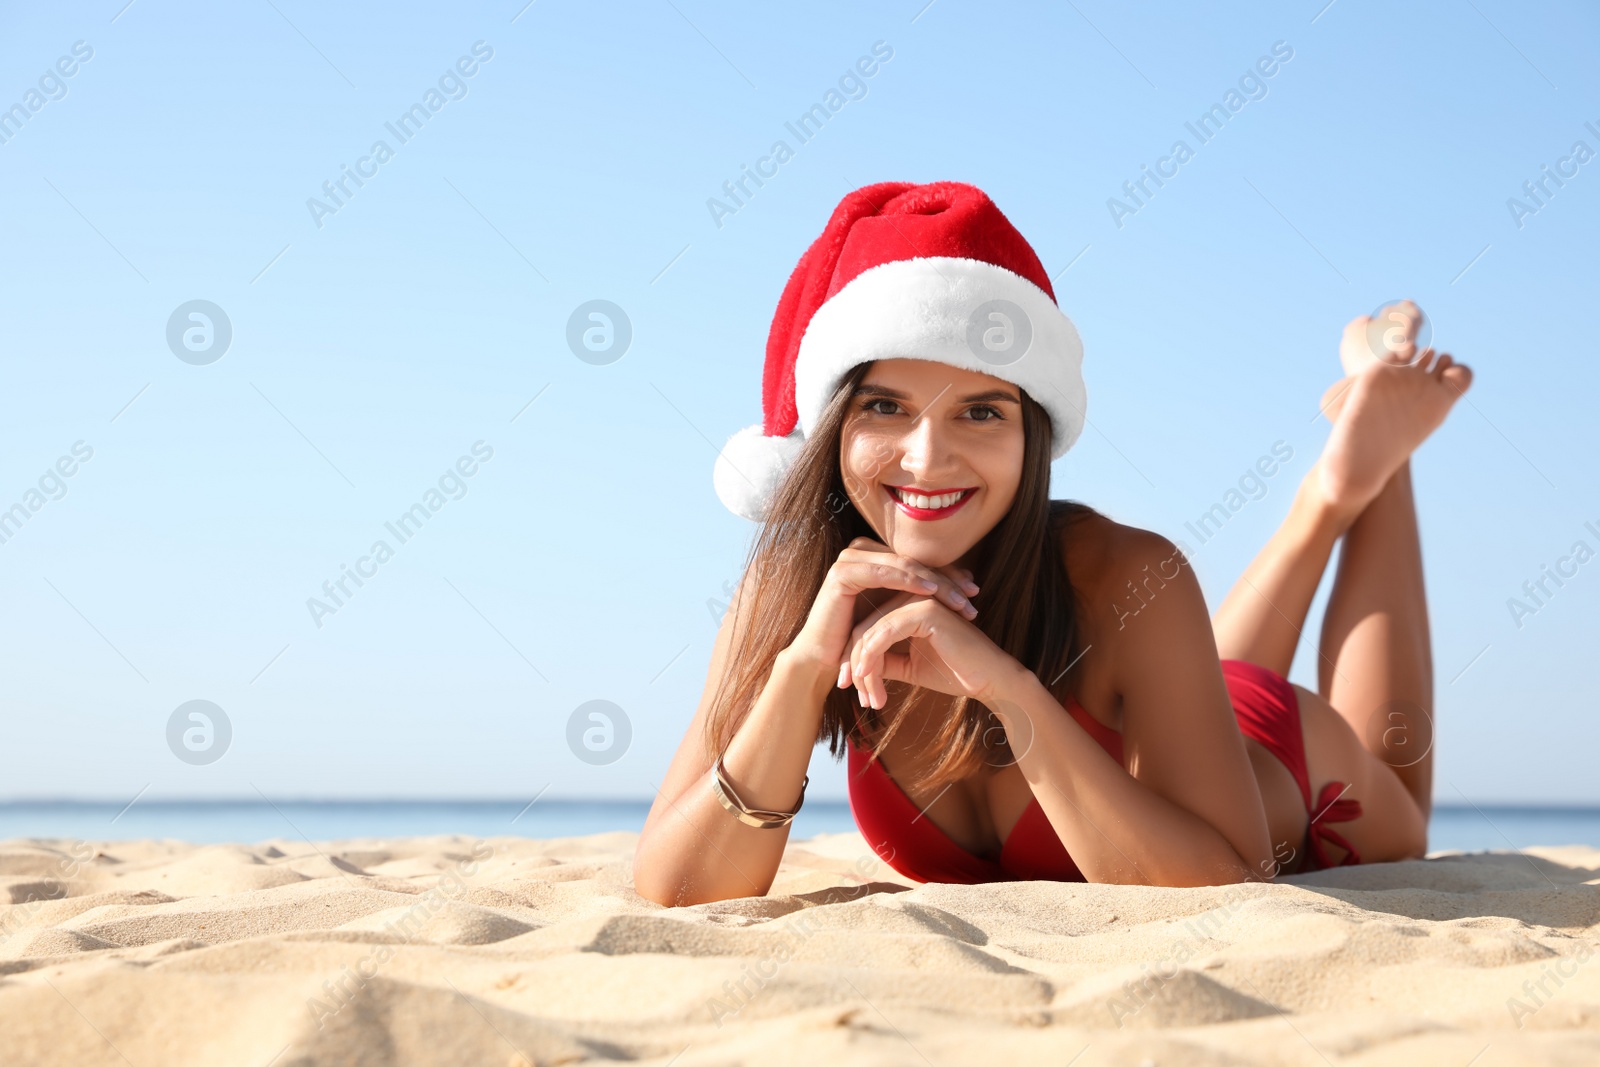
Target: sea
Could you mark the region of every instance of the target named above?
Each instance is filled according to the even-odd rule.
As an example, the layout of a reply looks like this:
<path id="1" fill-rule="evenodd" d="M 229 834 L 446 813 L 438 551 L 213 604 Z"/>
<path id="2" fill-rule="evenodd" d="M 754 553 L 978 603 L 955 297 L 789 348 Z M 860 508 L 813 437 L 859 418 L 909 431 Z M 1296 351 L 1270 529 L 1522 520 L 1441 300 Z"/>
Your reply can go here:
<path id="1" fill-rule="evenodd" d="M 0 840 L 32 838 L 93 842 L 154 838 L 199 843 L 253 843 L 283 839 L 318 842 L 354 838 L 459 834 L 471 838 L 511 835 L 533 838 L 555 838 L 641 829 L 650 805 L 646 800 L 581 800 L 542 798 L 532 800 L 174 800 L 138 799 L 132 803 L 66 800 L 0 800 Z M 1513 850 L 1542 845 L 1584 845 L 1600 849 L 1600 806 L 1567 806 L 1440 804 L 1434 808 L 1429 835 L 1429 851 Z M 807 802 L 795 821 L 790 840 L 855 829 L 847 801 L 816 798 Z"/>

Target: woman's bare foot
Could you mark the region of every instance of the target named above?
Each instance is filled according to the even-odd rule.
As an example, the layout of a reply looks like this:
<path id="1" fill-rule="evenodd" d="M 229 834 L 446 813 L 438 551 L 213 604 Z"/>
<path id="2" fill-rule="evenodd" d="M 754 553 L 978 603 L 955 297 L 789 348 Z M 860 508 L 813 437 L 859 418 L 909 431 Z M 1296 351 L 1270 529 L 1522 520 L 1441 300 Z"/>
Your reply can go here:
<path id="1" fill-rule="evenodd" d="M 1430 347 L 1408 362 L 1392 363 L 1372 357 L 1359 372 L 1333 385 L 1324 396 L 1323 408 L 1335 426 L 1317 463 L 1323 494 L 1339 515 L 1352 523 L 1422 441 L 1441 424 L 1456 399 L 1470 387 L 1473 374 L 1467 366 L 1455 363 L 1449 353 L 1437 354 Z"/>
<path id="2" fill-rule="evenodd" d="M 1329 388 L 1324 395 L 1320 410 L 1332 421 L 1336 419 L 1347 392 L 1354 383 L 1356 376 L 1376 362 L 1403 366 L 1416 362 L 1418 336 L 1425 318 L 1421 308 L 1409 299 L 1382 307 L 1376 316 L 1359 316 L 1348 323 L 1342 335 L 1339 354 L 1346 377 Z"/>

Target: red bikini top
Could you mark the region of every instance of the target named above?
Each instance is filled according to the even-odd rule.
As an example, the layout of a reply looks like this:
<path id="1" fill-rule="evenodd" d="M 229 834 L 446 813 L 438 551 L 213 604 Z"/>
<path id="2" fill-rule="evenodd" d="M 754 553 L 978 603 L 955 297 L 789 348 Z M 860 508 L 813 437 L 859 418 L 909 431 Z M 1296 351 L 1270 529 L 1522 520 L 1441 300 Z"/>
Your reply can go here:
<path id="1" fill-rule="evenodd" d="M 852 743 L 848 745 L 849 795 L 852 812 L 862 835 L 881 858 L 900 873 L 924 882 L 976 883 L 1022 879 L 1085 880 L 1060 841 L 1037 799 L 1031 799 L 996 858 L 980 857 L 959 846 L 922 813 L 881 765 Z M 1329 842 L 1346 851 L 1338 865 L 1361 863 L 1357 848 L 1329 824 L 1356 820 L 1363 814 L 1360 800 L 1344 796 L 1350 787 L 1339 780 L 1325 783 L 1313 801 L 1297 697 L 1290 682 L 1276 671 L 1241 660 L 1223 659 L 1220 664 L 1240 733 L 1262 745 L 1289 769 L 1298 784 L 1309 818 L 1302 871 L 1334 865 L 1326 850 Z M 1063 706 L 1112 758 L 1123 764 L 1122 735 L 1096 721 L 1070 695 Z"/>
<path id="2" fill-rule="evenodd" d="M 1065 881 L 1085 880 L 1065 849 L 1036 798 L 1031 801 L 1005 840 L 997 859 L 979 857 L 956 843 L 918 809 L 880 763 L 852 742 L 848 745 L 849 801 L 858 828 L 875 853 L 898 872 L 919 881 L 972 884 L 996 881 L 1043 879 Z M 1070 696 L 1064 706 L 1086 731 L 1119 765 L 1122 761 L 1122 735 L 1098 722 Z"/>

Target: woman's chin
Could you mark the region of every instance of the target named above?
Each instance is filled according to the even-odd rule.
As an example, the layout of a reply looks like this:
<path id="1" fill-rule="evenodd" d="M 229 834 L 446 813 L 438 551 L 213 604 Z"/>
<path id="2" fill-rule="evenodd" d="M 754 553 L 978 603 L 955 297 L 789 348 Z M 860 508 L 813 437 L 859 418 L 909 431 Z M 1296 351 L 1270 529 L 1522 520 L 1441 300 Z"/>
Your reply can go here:
<path id="1" fill-rule="evenodd" d="M 931 568 L 943 567 L 961 558 L 973 546 L 965 540 L 957 541 L 947 538 L 923 535 L 907 535 L 902 531 L 899 536 L 884 542 L 897 554 L 913 559 Z"/>

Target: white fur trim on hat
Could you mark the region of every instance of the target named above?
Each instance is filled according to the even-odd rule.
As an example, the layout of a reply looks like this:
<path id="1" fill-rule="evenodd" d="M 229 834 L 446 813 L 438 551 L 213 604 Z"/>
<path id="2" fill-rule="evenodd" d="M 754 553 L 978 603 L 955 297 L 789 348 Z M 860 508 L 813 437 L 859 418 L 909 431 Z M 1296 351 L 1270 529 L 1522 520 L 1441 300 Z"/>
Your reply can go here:
<path id="1" fill-rule="evenodd" d="M 788 437 L 767 436 L 761 423 L 736 431 L 718 454 L 713 473 L 715 490 L 719 498 L 730 511 L 751 521 L 763 521 L 770 501 L 789 466 L 800 451 L 804 438 L 798 426 Z"/>
<path id="2" fill-rule="evenodd" d="M 799 428 L 809 435 L 841 376 L 862 362 L 892 358 L 913 358 L 937 361 L 1001 378 L 1021 387 L 1050 413 L 1052 424 L 1052 459 L 1061 457 L 1076 441 L 1085 423 L 1086 393 L 1081 372 L 1083 345 L 1074 324 L 1040 287 L 1011 271 L 983 261 L 951 257 L 928 257 L 886 263 L 860 273 L 818 309 L 806 329 L 796 358 L 795 381 Z M 1010 306 L 990 307 L 975 325 L 975 314 L 993 300 Z M 1020 309 L 1023 319 L 1015 323 L 1012 309 Z M 1026 327 L 1026 349 L 1018 344 Z M 1003 318 L 990 318 L 997 309 Z"/>

